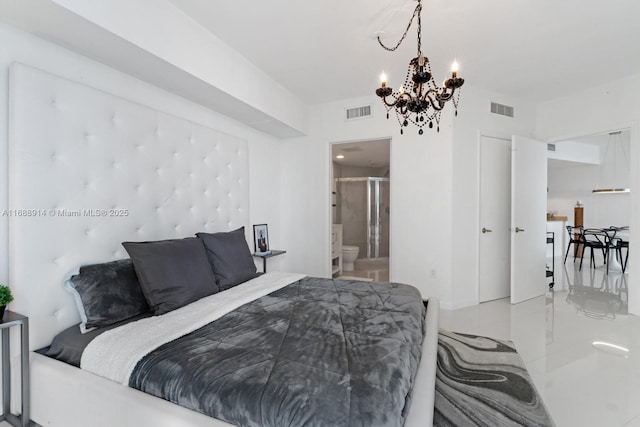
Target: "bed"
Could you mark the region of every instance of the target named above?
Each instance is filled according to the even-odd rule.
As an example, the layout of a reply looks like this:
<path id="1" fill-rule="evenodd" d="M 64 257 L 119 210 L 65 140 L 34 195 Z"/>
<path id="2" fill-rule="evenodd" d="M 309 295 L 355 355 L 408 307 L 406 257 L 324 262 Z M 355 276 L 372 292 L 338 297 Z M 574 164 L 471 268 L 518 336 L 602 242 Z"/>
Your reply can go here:
<path id="1" fill-rule="evenodd" d="M 227 236 L 231 230 L 248 240 L 244 229 L 249 223 L 248 145 L 246 141 L 19 63 L 10 69 L 9 174 L 9 208 L 17 214 L 9 218 L 10 282 L 16 298 L 11 308 L 30 317 L 31 351 L 48 347 L 59 333 L 83 322 L 75 298 L 62 287 L 69 278 L 81 274 L 80 267 L 114 262 L 128 258 L 132 253 L 121 244 L 128 243 L 199 240 L 195 233 Z M 42 426 L 221 426 L 230 424 L 140 391 L 40 353 L 31 352 L 31 419 Z M 378 294 L 397 288 L 415 294 L 415 288 L 396 285 L 298 277 L 277 289 L 245 300 L 234 294 L 258 287 L 267 276 L 247 279 L 231 288 L 190 300 L 159 315 L 140 319 L 99 335 L 106 338 L 115 330 L 179 312 L 196 312 L 198 303 L 230 294 L 223 306 L 235 306 L 234 310 L 206 323 L 216 323 L 264 305 L 264 298 L 280 298 L 303 281 L 311 288 L 325 287 L 339 293 L 351 288 L 356 294 L 366 288 Z M 413 360 L 418 367 L 408 394 L 412 403 L 401 419 L 405 426 L 431 425 L 434 396 L 438 301 L 430 298 L 424 312 L 424 340 L 416 346 L 422 350 L 419 356 L 403 357 L 398 360 Z M 154 351 L 165 348 L 166 343 L 150 344 Z M 412 306 L 423 298 L 418 294 L 411 296 Z M 308 425 L 319 425 L 320 420 L 309 419 Z M 146 362 L 154 357 L 136 355 Z M 197 333 L 204 324 L 185 334 Z M 305 380 L 299 375 L 290 381 Z M 299 315 L 314 312 L 308 308 Z M 181 340 L 184 334 L 168 340 Z M 134 371 L 133 377 L 145 375 Z M 180 353 L 168 348 L 170 354 Z"/>

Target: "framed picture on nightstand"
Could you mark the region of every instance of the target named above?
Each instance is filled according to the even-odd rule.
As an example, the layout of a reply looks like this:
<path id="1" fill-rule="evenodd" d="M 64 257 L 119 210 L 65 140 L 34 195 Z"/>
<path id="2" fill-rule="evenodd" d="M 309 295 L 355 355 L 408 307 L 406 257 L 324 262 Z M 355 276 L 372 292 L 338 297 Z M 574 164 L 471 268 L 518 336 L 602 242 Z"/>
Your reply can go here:
<path id="1" fill-rule="evenodd" d="M 269 250 L 268 231 L 267 224 L 259 224 L 257 225 L 253 225 L 254 238 L 255 253 L 266 252 Z"/>

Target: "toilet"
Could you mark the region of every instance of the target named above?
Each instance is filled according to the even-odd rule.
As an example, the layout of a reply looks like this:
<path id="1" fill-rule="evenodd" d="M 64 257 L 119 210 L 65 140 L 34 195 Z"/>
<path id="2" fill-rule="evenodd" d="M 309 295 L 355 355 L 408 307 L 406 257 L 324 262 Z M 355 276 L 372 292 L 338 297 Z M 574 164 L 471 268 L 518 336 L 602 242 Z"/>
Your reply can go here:
<path id="1" fill-rule="evenodd" d="M 350 246 L 342 245 L 342 256 L 343 270 L 348 271 L 354 271 L 354 261 L 358 258 L 359 250 L 359 246 Z"/>

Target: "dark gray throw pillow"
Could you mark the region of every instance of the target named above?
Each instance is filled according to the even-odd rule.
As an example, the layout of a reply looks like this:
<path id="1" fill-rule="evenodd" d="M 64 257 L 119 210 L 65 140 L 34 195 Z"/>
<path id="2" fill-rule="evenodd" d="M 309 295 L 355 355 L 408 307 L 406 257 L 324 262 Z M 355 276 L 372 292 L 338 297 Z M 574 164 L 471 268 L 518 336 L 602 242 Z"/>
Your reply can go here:
<path id="1" fill-rule="evenodd" d="M 126 242 L 122 243 L 132 260 L 143 292 L 148 303 L 156 315 L 163 314 L 186 305 L 199 299 L 218 292 L 214 275 L 208 262 L 202 241 L 196 238 L 191 238 L 144 242 Z"/>
<path id="2" fill-rule="evenodd" d="M 238 229 L 230 232 L 208 233 L 197 233 L 196 236 L 204 242 L 207 256 L 216 277 L 216 283 L 220 290 L 225 290 L 251 279 L 258 275 L 253 259 L 245 238 L 244 227 Z"/>
<path id="3" fill-rule="evenodd" d="M 84 333 L 94 328 L 104 327 L 141 314 L 149 311 L 149 307 L 143 294 L 131 260 L 127 259 L 104 263 L 82 266 L 79 270 L 79 274 L 72 276 L 65 285 L 74 295 L 82 319 L 81 330 Z"/>

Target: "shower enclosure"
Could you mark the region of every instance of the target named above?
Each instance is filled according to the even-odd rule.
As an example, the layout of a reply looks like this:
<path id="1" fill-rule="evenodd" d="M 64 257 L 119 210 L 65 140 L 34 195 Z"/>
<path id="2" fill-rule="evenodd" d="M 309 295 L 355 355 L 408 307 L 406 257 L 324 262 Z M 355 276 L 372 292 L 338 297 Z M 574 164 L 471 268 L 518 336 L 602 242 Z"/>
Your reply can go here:
<path id="1" fill-rule="evenodd" d="M 359 258 L 384 258 L 389 256 L 389 206 L 390 202 L 389 193 L 389 178 L 367 177 L 359 177 L 355 178 L 336 178 L 336 208 L 337 223 L 343 224 L 343 244 L 360 247 Z"/>

